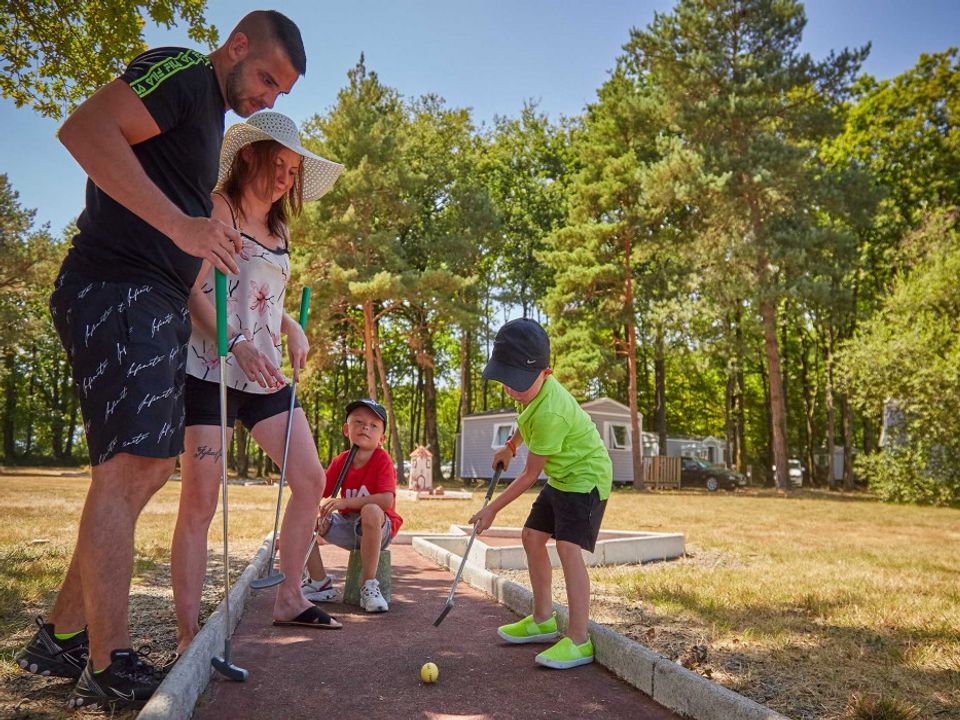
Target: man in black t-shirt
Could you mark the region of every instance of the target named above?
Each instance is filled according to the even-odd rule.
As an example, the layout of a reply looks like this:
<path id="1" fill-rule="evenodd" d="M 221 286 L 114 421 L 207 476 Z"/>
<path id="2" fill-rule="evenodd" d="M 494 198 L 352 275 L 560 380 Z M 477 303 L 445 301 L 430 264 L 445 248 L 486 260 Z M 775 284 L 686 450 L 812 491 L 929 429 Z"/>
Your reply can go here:
<path id="1" fill-rule="evenodd" d="M 53 320 L 68 355 L 80 397 L 92 468 L 92 481 L 81 518 L 76 549 L 48 623 L 37 618 L 38 631 L 16 658 L 22 669 L 39 674 L 78 678 L 69 706 L 141 707 L 159 683 L 161 673 L 132 650 L 127 623 L 135 523 L 146 502 L 168 479 L 183 445 L 183 393 L 185 354 L 191 326 L 185 303 L 204 259 L 224 272 L 237 273 L 234 255 L 242 249 L 238 231 L 209 218 L 227 108 L 244 117 L 270 106 L 305 73 L 306 58 L 299 30 L 289 19 L 273 11 L 256 11 L 244 17 L 223 45 L 208 56 L 185 48 L 155 48 L 134 59 L 123 74 L 88 98 L 65 122 L 58 137 L 88 174 L 85 208 L 77 222 L 78 231 L 57 279 L 50 303 Z"/>

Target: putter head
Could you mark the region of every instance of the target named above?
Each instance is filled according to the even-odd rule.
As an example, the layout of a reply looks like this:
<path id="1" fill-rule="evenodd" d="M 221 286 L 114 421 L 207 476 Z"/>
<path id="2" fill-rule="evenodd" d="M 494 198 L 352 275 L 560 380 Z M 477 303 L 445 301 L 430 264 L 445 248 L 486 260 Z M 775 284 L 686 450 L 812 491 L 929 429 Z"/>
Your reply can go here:
<path id="1" fill-rule="evenodd" d="M 248 677 L 248 671 L 231 663 L 225 657 L 214 656 L 211 660 L 212 667 L 221 675 L 230 680 L 237 682 L 244 682 Z"/>
<path id="2" fill-rule="evenodd" d="M 261 578 L 256 579 L 251 582 L 251 588 L 259 590 L 269 588 L 279 584 L 285 580 L 285 574 L 279 571 L 278 573 Z"/>
<path id="3" fill-rule="evenodd" d="M 454 604 L 452 600 L 449 600 L 440 614 L 433 624 L 436 627 L 438 627 L 452 609 Z"/>

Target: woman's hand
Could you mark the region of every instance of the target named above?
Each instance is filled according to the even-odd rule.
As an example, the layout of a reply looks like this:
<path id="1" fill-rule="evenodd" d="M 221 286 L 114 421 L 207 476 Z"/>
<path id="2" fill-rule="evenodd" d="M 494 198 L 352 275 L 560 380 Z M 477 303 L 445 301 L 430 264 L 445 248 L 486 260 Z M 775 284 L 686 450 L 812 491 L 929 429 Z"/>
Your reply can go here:
<path id="1" fill-rule="evenodd" d="M 293 369 L 294 380 L 299 380 L 299 374 L 301 370 L 305 368 L 306 361 L 309 350 L 309 342 L 303 330 L 298 323 L 292 322 L 286 335 L 287 339 L 287 348 L 291 365 Z"/>
<path id="2" fill-rule="evenodd" d="M 286 385 L 286 380 L 279 368 L 275 367 L 265 355 L 259 351 L 251 341 L 244 340 L 235 344 L 231 352 L 249 380 L 258 383 L 262 388 L 277 389 Z"/>

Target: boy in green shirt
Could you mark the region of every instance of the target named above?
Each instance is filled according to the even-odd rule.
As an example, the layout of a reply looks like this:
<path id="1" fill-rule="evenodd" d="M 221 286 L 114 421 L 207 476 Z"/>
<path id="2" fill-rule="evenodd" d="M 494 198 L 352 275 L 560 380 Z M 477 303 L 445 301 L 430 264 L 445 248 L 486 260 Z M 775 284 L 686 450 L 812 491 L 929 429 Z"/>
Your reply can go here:
<path id="1" fill-rule="evenodd" d="M 554 537 L 565 580 L 569 612 L 568 635 L 535 657 L 537 663 L 562 670 L 594 661 L 593 645 L 587 632 L 590 582 L 581 549 L 593 552 L 612 483 L 612 463 L 594 422 L 552 375 L 549 366 L 550 344 L 545 330 L 534 320 L 523 318 L 508 322 L 498 331 L 490 359 L 482 376 L 503 383 L 506 394 L 525 407 L 517 419 L 517 429 L 505 446 L 494 454 L 493 467 L 502 464 L 506 470 L 520 443 L 527 442 L 528 454 L 524 470 L 494 501 L 471 518 L 481 533 L 491 526 L 497 513 L 533 485 L 543 470 L 549 479 L 534 503 L 521 533 L 534 595 L 534 613 L 519 621 L 498 628 L 499 637 L 513 643 L 545 642 L 559 638 L 556 615 L 552 610 L 552 568 L 546 543 Z"/>

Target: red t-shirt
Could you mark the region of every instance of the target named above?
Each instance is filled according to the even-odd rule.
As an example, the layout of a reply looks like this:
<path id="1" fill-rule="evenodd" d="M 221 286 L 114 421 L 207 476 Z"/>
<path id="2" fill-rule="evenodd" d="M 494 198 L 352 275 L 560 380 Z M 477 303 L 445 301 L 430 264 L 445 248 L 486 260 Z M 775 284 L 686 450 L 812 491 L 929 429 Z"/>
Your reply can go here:
<path id="1" fill-rule="evenodd" d="M 395 537 L 402 523 L 402 519 L 396 512 L 396 473 L 389 454 L 381 448 L 377 448 L 362 468 L 351 466 L 348 470 L 339 496 L 346 498 L 379 494 L 387 491 L 393 494 L 393 499 L 389 508 L 385 511 L 391 522 L 391 537 Z M 332 493 L 341 469 L 350 453 L 345 451 L 332 460 L 326 472 L 326 483 L 323 497 L 329 497 Z M 357 510 L 350 509 L 339 511 L 345 514 L 360 512 Z"/>

